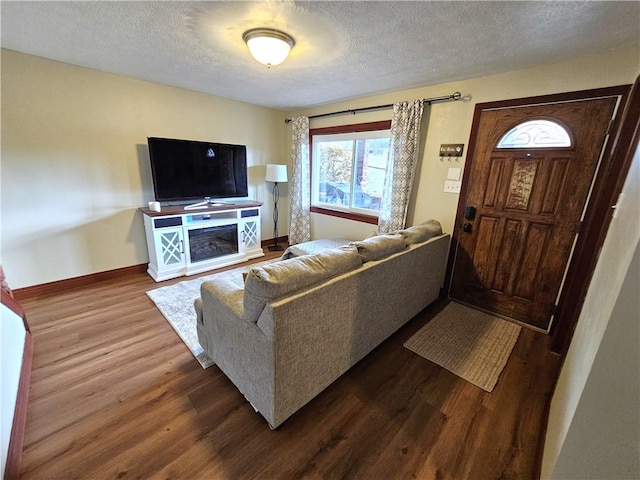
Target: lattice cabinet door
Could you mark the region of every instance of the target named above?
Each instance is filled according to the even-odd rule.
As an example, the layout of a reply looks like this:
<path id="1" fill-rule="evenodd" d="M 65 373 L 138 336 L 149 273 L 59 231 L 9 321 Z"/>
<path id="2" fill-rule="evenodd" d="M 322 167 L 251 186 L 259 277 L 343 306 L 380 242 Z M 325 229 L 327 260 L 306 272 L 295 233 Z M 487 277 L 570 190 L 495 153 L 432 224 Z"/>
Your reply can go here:
<path id="1" fill-rule="evenodd" d="M 244 227 L 242 231 L 242 241 L 246 250 L 250 250 L 255 248 L 259 246 L 260 242 L 259 230 L 258 228 L 260 223 L 256 220 L 249 220 L 244 222 Z"/>
<path id="2" fill-rule="evenodd" d="M 173 267 L 181 265 L 185 263 L 183 232 L 181 228 L 179 229 L 164 229 L 156 232 L 156 251 L 159 252 L 158 259 L 159 267 Z"/>

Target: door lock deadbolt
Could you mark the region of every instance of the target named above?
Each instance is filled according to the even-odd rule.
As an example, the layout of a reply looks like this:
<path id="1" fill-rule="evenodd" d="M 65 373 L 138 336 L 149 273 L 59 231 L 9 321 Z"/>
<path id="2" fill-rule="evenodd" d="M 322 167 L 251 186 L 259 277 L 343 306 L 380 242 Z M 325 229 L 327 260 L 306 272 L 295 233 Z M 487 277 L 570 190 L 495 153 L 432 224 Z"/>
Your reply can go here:
<path id="1" fill-rule="evenodd" d="M 464 218 L 468 220 L 474 220 L 476 213 L 476 208 L 472 206 L 468 206 L 464 208 Z"/>

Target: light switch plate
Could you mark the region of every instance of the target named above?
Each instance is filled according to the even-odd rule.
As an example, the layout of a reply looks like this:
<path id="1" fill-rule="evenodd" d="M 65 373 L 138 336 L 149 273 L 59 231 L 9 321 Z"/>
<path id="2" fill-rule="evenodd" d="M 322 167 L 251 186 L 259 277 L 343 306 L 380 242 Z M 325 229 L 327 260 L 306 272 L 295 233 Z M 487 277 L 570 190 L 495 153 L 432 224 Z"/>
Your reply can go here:
<path id="1" fill-rule="evenodd" d="M 449 193 L 460 193 L 461 187 L 461 181 L 457 181 L 447 180 L 444 185 L 444 192 Z"/>
<path id="2" fill-rule="evenodd" d="M 461 168 L 451 167 L 453 168 L 448 168 L 447 179 L 448 180 L 460 180 Z"/>

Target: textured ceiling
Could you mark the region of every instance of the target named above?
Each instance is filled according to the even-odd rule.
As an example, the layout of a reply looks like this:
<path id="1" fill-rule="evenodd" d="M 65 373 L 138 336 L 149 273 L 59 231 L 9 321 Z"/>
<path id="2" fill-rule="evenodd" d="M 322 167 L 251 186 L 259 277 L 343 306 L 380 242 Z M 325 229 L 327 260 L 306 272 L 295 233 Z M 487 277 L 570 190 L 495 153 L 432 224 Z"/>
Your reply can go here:
<path id="1" fill-rule="evenodd" d="M 549 1 L 454 1 L 300 2 L 271 0 L 260 2 L 203 2 L 143 1 L 1 2 L 1 47 L 87 67 L 284 110 L 290 110 L 379 93 L 442 83 L 559 62 L 640 44 L 640 1 Z M 296 46 L 284 64 L 268 69 L 252 59 L 241 37 L 246 29 L 267 25 L 286 31 L 296 39 Z"/>

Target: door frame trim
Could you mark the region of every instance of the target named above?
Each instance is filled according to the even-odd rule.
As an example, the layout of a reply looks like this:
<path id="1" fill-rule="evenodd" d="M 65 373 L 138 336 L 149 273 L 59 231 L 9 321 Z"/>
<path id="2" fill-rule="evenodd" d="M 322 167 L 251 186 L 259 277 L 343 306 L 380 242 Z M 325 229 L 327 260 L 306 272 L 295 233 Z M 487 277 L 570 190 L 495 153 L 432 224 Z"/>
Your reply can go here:
<path id="1" fill-rule="evenodd" d="M 466 200 L 468 184 L 464 180 L 469 177 L 475 153 L 481 114 L 486 110 L 529 106 L 550 103 L 560 103 L 606 97 L 620 97 L 620 103 L 616 111 L 609 132 L 609 139 L 606 144 L 585 212 L 582 229 L 576 242 L 559 298 L 558 306 L 550 332 L 552 336 L 552 351 L 565 355 L 567 350 L 580 313 L 589 283 L 612 216 L 611 206 L 619 194 L 627 174 L 631 162 L 626 160 L 621 150 L 629 150 L 630 142 L 625 140 L 622 118 L 633 102 L 629 102 L 631 85 L 618 86 L 481 103 L 476 104 L 468 145 L 468 151 L 463 173 L 461 189 L 451 240 L 445 278 L 445 290 L 447 295 L 450 289 L 456 252 L 458 245 L 459 226 L 463 223 L 463 213 Z M 635 107 L 636 117 L 638 113 Z"/>

